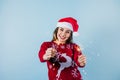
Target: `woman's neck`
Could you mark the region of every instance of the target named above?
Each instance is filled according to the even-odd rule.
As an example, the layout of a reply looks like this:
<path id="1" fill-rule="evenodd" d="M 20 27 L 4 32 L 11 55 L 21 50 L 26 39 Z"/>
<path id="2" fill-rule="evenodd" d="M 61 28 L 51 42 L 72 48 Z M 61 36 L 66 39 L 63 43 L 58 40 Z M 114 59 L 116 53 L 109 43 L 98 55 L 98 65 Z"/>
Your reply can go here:
<path id="1" fill-rule="evenodd" d="M 57 40 L 53 41 L 58 45 L 63 44 L 65 44 L 65 42 L 61 42 Z"/>

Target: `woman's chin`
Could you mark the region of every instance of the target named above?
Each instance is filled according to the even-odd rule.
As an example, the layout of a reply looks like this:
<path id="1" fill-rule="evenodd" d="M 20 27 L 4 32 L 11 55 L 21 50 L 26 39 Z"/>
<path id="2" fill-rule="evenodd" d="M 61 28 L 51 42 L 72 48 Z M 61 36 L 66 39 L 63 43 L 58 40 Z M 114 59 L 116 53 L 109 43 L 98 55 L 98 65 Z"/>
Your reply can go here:
<path id="1" fill-rule="evenodd" d="M 60 44 L 61 43 L 65 43 L 65 40 L 58 40 Z"/>

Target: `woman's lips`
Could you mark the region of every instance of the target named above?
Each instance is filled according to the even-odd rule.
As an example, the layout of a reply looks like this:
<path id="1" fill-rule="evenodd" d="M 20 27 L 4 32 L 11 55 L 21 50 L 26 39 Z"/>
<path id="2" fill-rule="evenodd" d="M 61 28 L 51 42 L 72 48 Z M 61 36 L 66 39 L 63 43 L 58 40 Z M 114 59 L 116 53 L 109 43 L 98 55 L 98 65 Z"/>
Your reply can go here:
<path id="1" fill-rule="evenodd" d="M 60 39 L 62 39 L 63 40 L 67 38 L 65 37 L 63 37 L 59 35 Z"/>

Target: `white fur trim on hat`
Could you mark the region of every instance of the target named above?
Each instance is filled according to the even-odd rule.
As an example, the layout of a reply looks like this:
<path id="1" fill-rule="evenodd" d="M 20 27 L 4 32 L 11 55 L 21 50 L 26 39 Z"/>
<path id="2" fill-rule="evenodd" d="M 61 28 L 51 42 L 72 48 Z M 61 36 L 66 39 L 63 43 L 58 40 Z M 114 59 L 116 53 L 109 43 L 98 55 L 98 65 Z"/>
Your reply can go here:
<path id="1" fill-rule="evenodd" d="M 57 27 L 64 27 L 68 28 L 73 31 L 73 28 L 71 24 L 67 22 L 58 22 L 57 25 Z"/>
<path id="2" fill-rule="evenodd" d="M 77 32 L 73 32 L 73 36 L 79 36 L 79 33 Z"/>

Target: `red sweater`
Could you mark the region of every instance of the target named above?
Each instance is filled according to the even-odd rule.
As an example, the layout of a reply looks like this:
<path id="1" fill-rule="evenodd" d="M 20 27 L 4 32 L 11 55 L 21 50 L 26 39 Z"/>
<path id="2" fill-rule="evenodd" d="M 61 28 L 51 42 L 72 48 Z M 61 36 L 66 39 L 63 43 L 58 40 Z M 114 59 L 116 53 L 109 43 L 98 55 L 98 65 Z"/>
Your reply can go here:
<path id="1" fill-rule="evenodd" d="M 78 45 L 77 45 L 73 43 L 67 44 L 63 44 L 57 45 L 56 43 L 52 42 L 46 42 L 42 43 L 42 44 L 40 48 L 39 55 L 38 53 L 40 61 L 43 62 L 47 62 L 48 70 L 48 74 L 49 80 L 82 80 L 81 74 L 80 73 L 78 69 L 78 65 L 79 67 L 83 67 L 84 66 L 80 66 L 78 62 L 78 55 L 81 55 L 82 53 Z M 50 59 L 50 60 L 45 61 L 44 59 L 43 61 L 43 55 L 44 55 L 46 50 L 48 49 L 46 48 L 51 48 L 51 47 L 56 49 L 57 51 L 56 55 L 55 57 Z"/>

